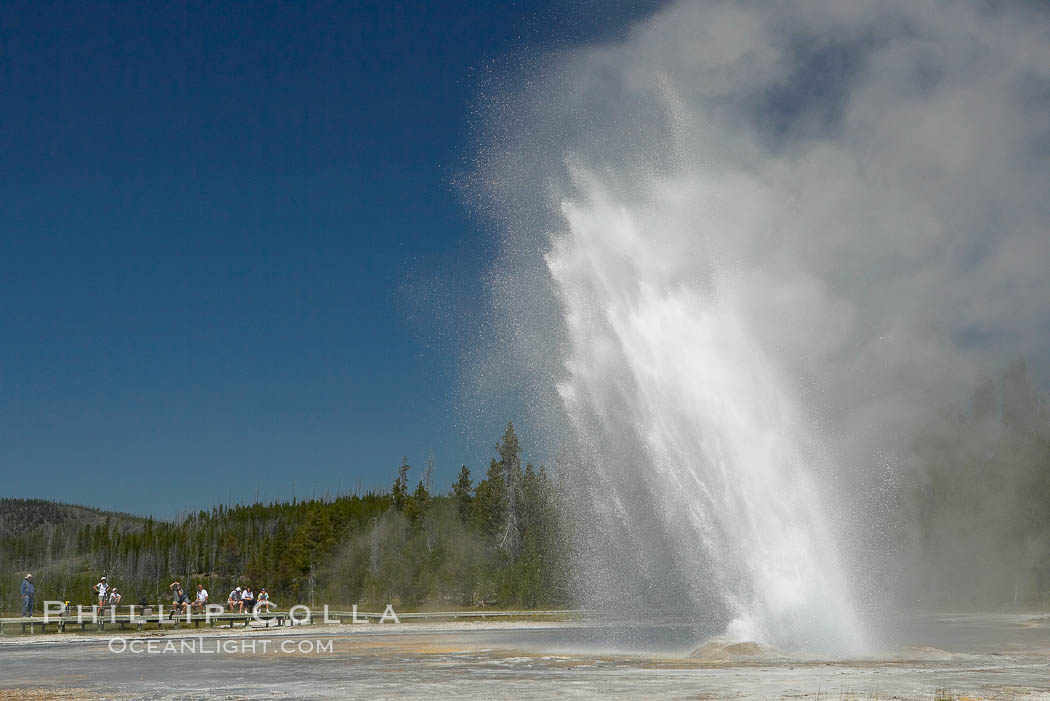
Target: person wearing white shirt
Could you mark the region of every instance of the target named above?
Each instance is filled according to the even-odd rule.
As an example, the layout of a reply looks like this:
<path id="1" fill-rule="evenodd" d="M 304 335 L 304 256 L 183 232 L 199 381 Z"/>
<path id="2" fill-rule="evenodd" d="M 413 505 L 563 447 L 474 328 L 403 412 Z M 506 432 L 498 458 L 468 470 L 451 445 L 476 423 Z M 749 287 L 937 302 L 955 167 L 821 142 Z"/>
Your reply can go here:
<path id="1" fill-rule="evenodd" d="M 191 604 L 193 608 L 202 613 L 208 601 L 208 592 L 199 582 L 195 601 Z"/>
<path id="2" fill-rule="evenodd" d="M 240 605 L 241 603 L 240 611 L 242 612 L 246 611 L 251 612 L 255 604 L 255 598 L 250 586 L 243 588 Z"/>
<path id="3" fill-rule="evenodd" d="M 102 609 L 106 604 L 108 600 L 109 585 L 106 577 L 102 576 L 99 582 L 92 587 L 93 591 L 97 594 L 98 604 L 98 612 L 101 613 Z"/>

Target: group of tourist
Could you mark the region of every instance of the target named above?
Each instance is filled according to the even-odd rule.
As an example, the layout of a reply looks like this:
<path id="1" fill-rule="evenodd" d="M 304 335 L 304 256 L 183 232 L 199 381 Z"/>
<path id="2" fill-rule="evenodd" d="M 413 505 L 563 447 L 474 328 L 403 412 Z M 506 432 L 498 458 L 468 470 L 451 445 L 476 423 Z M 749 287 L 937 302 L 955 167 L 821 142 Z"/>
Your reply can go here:
<path id="1" fill-rule="evenodd" d="M 228 607 L 231 612 L 236 609 L 239 612 L 250 612 L 254 611 L 256 606 L 268 608 L 272 607 L 273 605 L 265 588 L 260 588 L 258 595 L 253 592 L 250 586 L 243 587 L 237 586 L 230 593 L 227 602 Z"/>
<path id="2" fill-rule="evenodd" d="M 242 613 L 246 612 L 251 613 L 255 611 L 256 607 L 269 608 L 273 605 L 265 588 L 261 588 L 257 596 L 249 586 L 243 587 L 237 586 L 231 592 L 227 601 L 228 611 Z M 198 583 L 196 595 L 192 603 L 180 584 L 177 580 L 168 586 L 173 593 L 172 614 L 190 612 L 203 612 L 209 600 L 209 594 L 202 584 Z"/>
<path id="3" fill-rule="evenodd" d="M 107 577 L 103 576 L 92 588 L 97 602 L 98 612 L 100 613 L 105 606 L 115 606 L 120 603 L 122 596 L 117 589 L 109 584 Z M 31 617 L 33 609 L 35 596 L 35 587 L 32 573 L 25 573 L 20 589 L 22 600 L 22 617 Z"/>
<path id="4" fill-rule="evenodd" d="M 231 591 L 227 601 L 229 612 L 252 613 L 258 608 L 270 608 L 274 606 L 265 588 L 261 588 L 256 595 L 250 586 L 238 586 Z M 203 613 L 209 600 L 209 594 L 202 584 L 198 583 L 195 598 L 191 601 L 178 580 L 169 585 L 173 597 L 171 614 L 191 612 Z M 116 587 L 111 585 L 105 575 L 92 588 L 97 604 L 97 609 L 100 614 L 105 606 L 113 607 L 119 605 L 122 598 Z M 22 617 L 28 617 L 32 615 L 35 593 L 32 573 L 26 573 L 21 584 L 20 591 L 22 599 Z"/>
<path id="5" fill-rule="evenodd" d="M 94 585 L 92 589 L 96 593 L 98 612 L 100 613 L 105 606 L 115 606 L 119 604 L 122 597 L 115 587 L 111 586 L 108 582 L 107 577 L 102 576 L 99 582 Z"/>
<path id="6" fill-rule="evenodd" d="M 168 586 L 173 595 L 171 614 L 173 616 L 177 613 L 184 613 L 189 609 L 194 612 L 202 612 L 208 601 L 208 593 L 202 584 L 198 584 L 196 596 L 192 602 L 190 600 L 179 581 L 176 580 Z"/>

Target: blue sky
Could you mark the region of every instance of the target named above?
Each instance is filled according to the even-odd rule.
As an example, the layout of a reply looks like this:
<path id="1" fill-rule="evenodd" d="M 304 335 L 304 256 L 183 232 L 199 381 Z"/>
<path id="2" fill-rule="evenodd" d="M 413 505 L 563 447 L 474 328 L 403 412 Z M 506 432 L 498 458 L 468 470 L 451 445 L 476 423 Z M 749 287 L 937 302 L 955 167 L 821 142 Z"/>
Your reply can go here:
<path id="1" fill-rule="evenodd" d="M 655 3 L 316 2 L 312 3 L 8 3 L 0 5 L 0 470 L 3 496 L 43 497 L 164 516 L 225 501 L 296 496 L 388 485 L 402 454 L 418 467 L 433 453 L 438 485 L 447 485 L 461 461 L 482 469 L 498 436 L 469 423 L 497 428 L 512 416 L 460 416 L 458 343 L 470 343 L 480 318 L 456 318 L 457 339 L 440 332 L 444 293 L 470 300 L 484 294 L 483 278 L 497 237 L 466 207 L 451 182 L 470 167 L 480 84 L 524 55 L 615 35 Z"/>

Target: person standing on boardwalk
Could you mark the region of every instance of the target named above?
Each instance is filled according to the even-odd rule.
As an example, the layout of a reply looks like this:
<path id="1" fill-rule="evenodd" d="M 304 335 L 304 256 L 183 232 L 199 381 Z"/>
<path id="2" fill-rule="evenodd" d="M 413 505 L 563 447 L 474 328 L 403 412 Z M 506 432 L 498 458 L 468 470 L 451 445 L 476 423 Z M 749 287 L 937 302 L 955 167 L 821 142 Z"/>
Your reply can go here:
<path id="1" fill-rule="evenodd" d="M 96 592 L 98 603 L 97 611 L 101 613 L 108 600 L 109 585 L 106 577 L 102 576 L 99 582 L 92 587 L 93 591 Z"/>
<path id="2" fill-rule="evenodd" d="M 32 574 L 27 572 L 21 584 L 22 608 L 22 616 L 27 617 L 31 616 L 32 612 L 35 593 L 35 587 L 32 581 Z"/>

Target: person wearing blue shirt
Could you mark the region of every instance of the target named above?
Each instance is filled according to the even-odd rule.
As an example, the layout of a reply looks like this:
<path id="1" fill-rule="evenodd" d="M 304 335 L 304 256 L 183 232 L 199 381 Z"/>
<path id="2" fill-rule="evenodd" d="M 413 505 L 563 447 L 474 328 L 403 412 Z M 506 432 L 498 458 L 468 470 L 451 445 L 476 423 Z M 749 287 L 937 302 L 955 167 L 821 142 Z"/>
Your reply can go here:
<path id="1" fill-rule="evenodd" d="M 28 572 L 25 576 L 21 585 L 22 607 L 22 617 L 28 617 L 32 615 L 33 603 L 35 592 L 35 587 L 32 581 L 32 574 Z"/>

